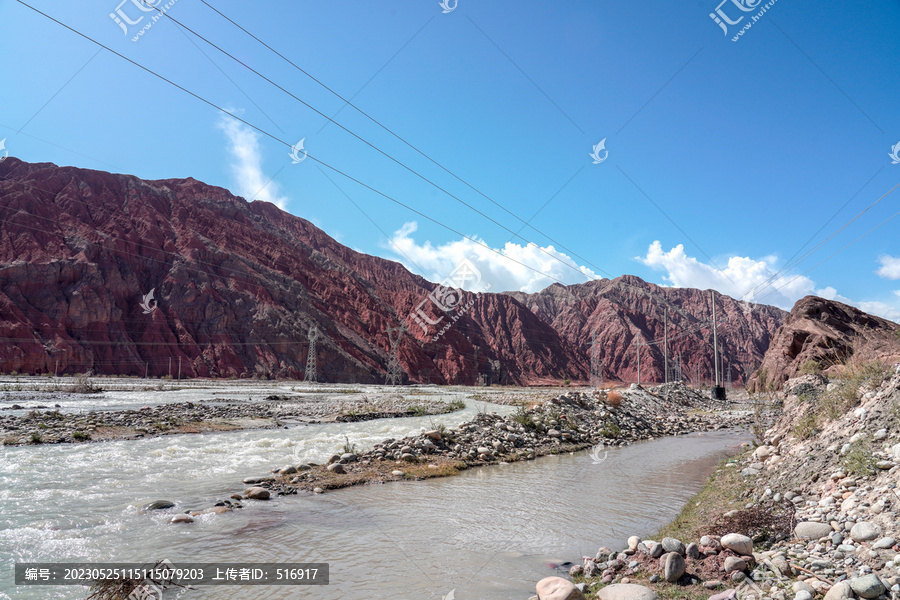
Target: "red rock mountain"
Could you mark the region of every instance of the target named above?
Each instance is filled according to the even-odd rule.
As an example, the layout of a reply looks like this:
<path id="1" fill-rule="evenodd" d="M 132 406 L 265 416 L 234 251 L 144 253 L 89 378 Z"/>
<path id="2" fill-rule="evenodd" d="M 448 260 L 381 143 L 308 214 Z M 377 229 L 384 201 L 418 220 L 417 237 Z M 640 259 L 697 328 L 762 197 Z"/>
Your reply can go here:
<path id="1" fill-rule="evenodd" d="M 853 357 L 860 361 L 877 360 L 887 364 L 900 361 L 900 341 L 897 337 L 900 325 L 891 321 L 868 314 L 852 306 L 814 296 L 807 296 L 797 302 L 781 327 L 777 331 L 758 371 L 750 380 L 751 386 L 780 388 L 785 381 L 802 373 L 801 367 L 809 361 L 815 361 L 823 370 L 836 369 Z"/>
<path id="2" fill-rule="evenodd" d="M 718 341 L 722 354 L 720 376 L 725 383 L 730 372 L 731 381 L 743 383 L 760 362 L 769 344 L 770 336 L 784 320 L 785 311 L 766 305 L 741 303 L 720 293 L 686 288 L 664 288 L 627 275 L 611 280 L 605 279 L 572 286 L 553 285 L 536 294 L 510 293 L 566 339 L 581 347 L 589 347 L 595 330 L 605 376 L 630 381 L 637 380 L 637 354 L 634 342 L 661 341 L 641 347 L 641 381 L 663 381 L 665 361 L 663 347 L 666 317 L 664 308 L 668 306 L 670 372 L 674 372 L 674 364 L 680 356 L 682 378 L 686 381 L 711 381 L 714 376 L 713 355 L 712 302 L 715 298 Z"/>
<path id="3" fill-rule="evenodd" d="M 489 382 L 530 383 L 587 380 L 590 371 L 589 334 L 597 326 L 607 378 L 633 379 L 637 372 L 631 340 L 639 332 L 647 339 L 662 336 L 662 313 L 654 298 L 669 302 L 673 355 L 682 352 L 687 379 L 697 365 L 709 371 L 708 294 L 696 290 L 660 288 L 634 277 L 549 288 L 537 294 L 460 294 L 449 303 L 458 309 L 444 314 L 427 301 L 424 311 L 430 320 L 443 319 L 426 331 L 408 316 L 438 287 L 391 261 L 358 253 L 341 245 L 307 221 L 264 202 L 247 202 L 223 189 L 191 179 L 145 181 L 135 177 L 41 163 L 31 164 L 9 157 L 0 164 L 0 370 L 23 373 L 84 372 L 161 376 L 180 372 L 187 377 L 303 377 L 308 351 L 307 332 L 314 323 L 321 333 L 316 345 L 319 380 L 337 382 L 381 382 L 388 366 L 391 344 L 386 329 L 404 324 L 408 330 L 397 345 L 404 381 L 475 384 L 481 373 Z M 737 379 L 760 360 L 772 333 L 784 319 L 782 310 L 756 304 L 748 316 L 734 300 L 716 294 L 718 313 L 731 320 L 722 328 L 725 358 Z M 643 379 L 661 379 L 660 350 L 646 346 L 641 354 Z M 446 324 L 451 327 L 437 340 L 434 335 Z"/>

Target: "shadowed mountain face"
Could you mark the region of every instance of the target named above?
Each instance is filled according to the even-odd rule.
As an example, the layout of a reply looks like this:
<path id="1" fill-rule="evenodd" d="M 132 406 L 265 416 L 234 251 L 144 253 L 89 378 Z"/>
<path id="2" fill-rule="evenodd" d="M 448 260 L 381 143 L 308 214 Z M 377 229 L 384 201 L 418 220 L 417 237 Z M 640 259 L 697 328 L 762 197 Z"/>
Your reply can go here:
<path id="1" fill-rule="evenodd" d="M 434 300 L 442 288 L 409 272 L 399 263 L 358 253 L 338 243 L 310 223 L 263 202 L 247 202 L 225 190 L 191 179 L 146 181 L 130 176 L 43 164 L 29 164 L 10 157 L 0 165 L 0 371 L 27 373 L 96 373 L 161 376 L 180 372 L 187 377 L 302 377 L 307 361 L 309 328 L 317 325 L 316 357 L 319 381 L 382 382 L 390 357 L 391 342 L 385 330 L 403 325 L 408 329 L 395 346 L 405 381 L 472 384 L 480 380 L 518 384 L 586 380 L 590 374 L 590 332 L 597 327 L 606 378 L 636 379 L 635 354 L 631 342 L 638 332 L 648 339 L 662 336 L 662 310 L 650 292 L 670 303 L 671 356 L 682 353 L 685 377 L 690 380 L 697 365 L 707 378 L 711 362 L 711 332 L 700 327 L 709 320 L 709 294 L 694 290 L 660 288 L 631 276 L 570 286 L 553 286 L 537 294 L 457 294 L 441 304 Z M 756 366 L 784 312 L 756 304 L 749 310 L 728 297 L 715 295 L 719 316 L 730 320 L 720 328 L 725 356 L 736 381 L 749 365 Z M 650 345 L 641 351 L 643 380 L 662 380 L 661 349 Z"/>
<path id="2" fill-rule="evenodd" d="M 805 363 L 813 361 L 823 370 L 839 371 L 842 364 L 851 359 L 862 362 L 875 360 L 887 364 L 900 360 L 900 341 L 897 336 L 900 325 L 888 320 L 868 314 L 852 306 L 814 296 L 806 296 L 797 302 L 781 327 L 777 331 L 758 371 L 751 380 L 751 386 L 763 388 L 770 386 L 780 388 L 785 381 L 801 374 Z"/>

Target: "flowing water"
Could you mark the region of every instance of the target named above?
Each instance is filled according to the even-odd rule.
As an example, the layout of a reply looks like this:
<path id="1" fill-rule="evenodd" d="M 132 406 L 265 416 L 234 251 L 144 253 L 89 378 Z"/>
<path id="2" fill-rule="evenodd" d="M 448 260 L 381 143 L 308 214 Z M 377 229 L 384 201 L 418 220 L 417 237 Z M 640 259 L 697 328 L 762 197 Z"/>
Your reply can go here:
<path id="1" fill-rule="evenodd" d="M 14 562 L 153 562 L 164 559 L 179 562 L 330 562 L 330 585 L 311 587 L 255 586 L 202 586 L 184 593 L 183 599 L 394 598 L 443 598 L 453 589 L 457 599 L 528 598 L 540 578 L 555 573 L 546 563 L 593 555 L 599 545 L 619 546 L 629 534 L 649 535 L 672 518 L 699 488 L 724 453 L 748 437 L 744 434 L 723 432 L 666 438 L 596 453 L 583 452 L 467 471 L 453 478 L 357 487 L 313 496 L 278 497 L 268 502 L 245 502 L 245 508 L 225 515 L 205 515 L 188 525 L 167 525 L 168 515 L 139 513 L 140 505 L 159 498 L 175 501 L 178 511 L 203 508 L 244 488 L 239 479 L 301 460 L 323 461 L 348 439 L 362 449 L 384 439 L 419 432 L 440 421 L 450 428 L 470 419 L 484 404 L 470 402 L 470 407 L 447 416 L 380 420 L 361 423 L 310 425 L 286 429 L 175 436 L 97 444 L 0 447 L 0 599 L 84 599 L 87 589 L 76 586 L 14 586 Z M 503 414 L 513 409 L 490 405 L 489 409 Z"/>

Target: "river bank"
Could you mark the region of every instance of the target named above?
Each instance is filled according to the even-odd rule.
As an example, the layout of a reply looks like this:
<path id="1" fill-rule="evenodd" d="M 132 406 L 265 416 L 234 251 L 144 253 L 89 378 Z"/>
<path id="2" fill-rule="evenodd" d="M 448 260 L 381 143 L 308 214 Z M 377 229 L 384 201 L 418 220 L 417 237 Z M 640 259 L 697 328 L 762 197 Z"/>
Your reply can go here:
<path id="1" fill-rule="evenodd" d="M 545 402 L 523 405 L 512 415 L 479 413 L 474 420 L 454 429 L 439 428 L 399 440 L 388 439 L 374 445 L 371 450 L 359 453 L 351 446 L 344 447 L 344 453 L 331 455 L 326 464 L 310 463 L 289 464 L 273 469 L 271 474 L 244 478 L 243 484 L 255 486 L 243 494 L 266 498 L 270 494 L 319 493 L 348 486 L 453 475 L 468 468 L 496 464 L 504 464 L 595 447 L 595 461 L 603 462 L 602 447 L 622 446 L 636 441 L 700 431 L 712 431 L 752 425 L 753 416 L 742 400 L 726 403 L 710 401 L 707 397 L 679 383 L 646 388 L 634 385 L 626 389 L 563 393 Z"/>
<path id="2" fill-rule="evenodd" d="M 354 422 L 378 419 L 447 414 L 465 407 L 464 401 L 431 398 L 426 395 L 408 398 L 395 393 L 353 394 L 364 397 L 317 398 L 272 394 L 261 400 L 251 401 L 222 399 L 211 401 L 184 402 L 142 407 L 136 410 L 92 410 L 87 413 L 64 412 L 42 405 L 45 410 L 35 408 L 22 415 L 0 414 L 0 441 L 4 445 L 74 443 L 97 442 L 181 434 L 254 429 L 268 429 L 329 422 Z M 23 412 L 23 404 L 11 403 L 5 410 Z"/>
<path id="3" fill-rule="evenodd" d="M 650 541 L 633 535 L 619 552 L 602 546 L 595 555 L 584 557 L 569 569 L 569 578 L 546 578 L 537 583 L 535 600 L 594 598 L 605 600 L 680 598 L 720 600 L 742 599 L 803 600 L 899 599 L 900 595 L 900 396 L 900 371 L 887 370 L 865 379 L 830 380 L 821 375 L 807 375 L 787 382 L 782 393 L 767 398 L 783 412 L 761 436 L 760 445 L 720 465 L 701 491 L 686 506 L 679 516 Z"/>

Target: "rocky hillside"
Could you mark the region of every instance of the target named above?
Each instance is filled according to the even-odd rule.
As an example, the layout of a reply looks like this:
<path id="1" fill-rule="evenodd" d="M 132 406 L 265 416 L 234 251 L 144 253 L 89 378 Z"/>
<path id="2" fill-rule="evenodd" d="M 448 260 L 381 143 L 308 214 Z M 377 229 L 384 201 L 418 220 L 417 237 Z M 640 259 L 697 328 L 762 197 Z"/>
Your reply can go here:
<path id="1" fill-rule="evenodd" d="M 699 377 L 702 382 L 713 379 L 713 332 L 710 326 L 713 297 L 719 324 L 718 341 L 724 356 L 723 380 L 727 381 L 729 371 L 733 382 L 744 383 L 762 360 L 769 345 L 771 335 L 784 320 L 786 312 L 768 305 L 742 303 L 722 294 L 687 288 L 667 288 L 648 283 L 634 276 L 623 276 L 612 280 L 605 279 L 574 286 L 553 285 L 536 294 L 514 293 L 510 294 L 557 331 L 576 344 L 589 346 L 595 328 L 605 371 L 627 381 L 637 380 L 637 355 L 634 344 L 639 339 L 643 342 L 662 339 L 665 327 L 664 302 L 668 304 L 670 369 L 675 358 L 681 356 L 683 380 L 692 382 Z M 664 381 L 664 361 L 662 344 L 641 347 L 641 378 L 651 381 Z"/>
<path id="2" fill-rule="evenodd" d="M 813 296 L 807 296 L 798 301 L 785 321 L 775 334 L 758 371 L 751 380 L 752 386 L 780 388 L 784 382 L 804 371 L 822 370 L 833 373 L 840 371 L 845 363 L 853 357 L 856 362 L 876 361 L 884 363 L 900 360 L 900 340 L 898 336 L 900 326 L 896 323 L 866 313 L 854 307 Z"/>
<path id="3" fill-rule="evenodd" d="M 247 202 L 223 189 L 191 179 L 146 181 L 135 177 L 45 164 L 29 164 L 10 157 L 0 165 L 0 340 L 0 372 L 69 374 L 88 371 L 109 374 L 200 377 L 303 377 L 308 352 L 307 333 L 313 324 L 320 330 L 316 348 L 320 381 L 383 382 L 392 346 L 384 330 L 405 324 L 409 332 L 398 343 L 404 381 L 473 384 L 480 380 L 518 384 L 586 380 L 591 367 L 587 344 L 593 326 L 601 328 L 606 378 L 633 378 L 636 370 L 626 346 L 639 331 L 646 338 L 661 336 L 660 314 L 648 294 L 658 292 L 684 314 L 673 318 L 673 334 L 702 324 L 705 295 L 693 290 L 665 290 L 632 278 L 551 289 L 538 295 L 459 293 L 452 313 L 441 313 L 428 298 L 439 287 L 411 273 L 398 263 L 359 253 L 339 244 L 309 222 L 263 202 Z M 732 299 L 717 297 L 720 313 L 733 319 L 723 332 L 726 364 L 743 366 L 732 375 L 736 381 L 763 351 L 781 319 L 781 310 L 757 306 L 748 319 Z M 682 352 L 687 377 L 696 365 L 709 372 L 709 334 L 701 330 L 673 342 L 673 353 Z M 651 346 L 642 351 L 643 380 L 662 379 L 660 350 Z M 440 323 L 424 328 L 409 316 L 424 300 L 427 317 Z M 437 340 L 440 326 L 451 325 Z"/>

